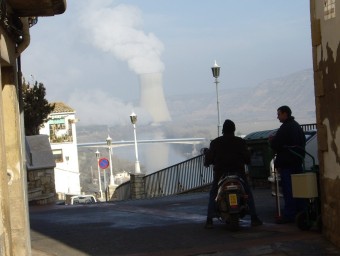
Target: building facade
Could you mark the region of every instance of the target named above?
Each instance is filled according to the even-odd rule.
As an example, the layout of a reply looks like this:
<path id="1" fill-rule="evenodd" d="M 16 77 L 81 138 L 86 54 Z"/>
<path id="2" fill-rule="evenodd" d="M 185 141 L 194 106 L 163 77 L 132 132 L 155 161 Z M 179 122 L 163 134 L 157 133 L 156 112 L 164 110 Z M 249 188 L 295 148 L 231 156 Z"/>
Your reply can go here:
<path id="1" fill-rule="evenodd" d="M 54 169 L 56 166 L 55 161 L 53 156 L 49 139 L 47 135 L 35 135 L 31 136 L 25 136 L 26 141 L 25 145 L 26 153 L 26 160 L 27 182 L 28 197 L 29 205 L 36 205 L 51 204 L 56 202 L 55 182 L 54 175 Z"/>
<path id="2" fill-rule="evenodd" d="M 28 215 L 27 178 L 25 159 L 25 148 L 23 122 L 23 112 L 21 106 L 21 64 L 20 57 L 29 45 L 30 41 L 30 28 L 37 23 L 37 17 L 42 16 L 52 16 L 64 13 L 66 9 L 66 0 L 2 0 L 0 7 L 0 76 L 1 80 L 0 107 L 0 255 L 8 256 L 11 255 L 31 255 L 30 229 Z"/>
<path id="3" fill-rule="evenodd" d="M 331 241 L 340 248 L 340 217 L 340 147 L 340 64 L 340 33 L 340 0 L 310 0 L 311 26 L 312 37 L 314 81 L 318 140 L 318 154 L 320 170 L 321 208 L 323 227 L 323 234 Z"/>
<path id="4" fill-rule="evenodd" d="M 48 135 L 51 145 L 53 155 L 57 166 L 54 168 L 55 180 L 55 186 L 58 199 L 64 200 L 66 199 L 65 194 L 79 195 L 81 193 L 80 182 L 80 178 L 77 146 L 76 125 L 77 120 L 75 116 L 75 112 L 72 108 L 61 102 L 55 102 L 55 110 L 48 116 L 48 120 L 40 130 L 40 134 Z"/>

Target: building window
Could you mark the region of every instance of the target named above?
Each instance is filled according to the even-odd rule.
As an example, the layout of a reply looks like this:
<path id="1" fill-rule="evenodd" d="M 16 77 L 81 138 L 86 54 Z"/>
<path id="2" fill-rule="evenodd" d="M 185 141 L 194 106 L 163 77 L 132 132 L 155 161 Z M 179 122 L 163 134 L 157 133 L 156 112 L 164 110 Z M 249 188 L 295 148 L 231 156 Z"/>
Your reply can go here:
<path id="1" fill-rule="evenodd" d="M 67 126 L 65 123 L 65 118 L 54 118 L 49 121 L 50 139 L 51 143 L 55 143 L 72 142 L 73 140 L 72 131 L 72 127 L 70 121 L 69 121 Z"/>
<path id="2" fill-rule="evenodd" d="M 57 163 L 63 162 L 63 154 L 62 149 L 55 149 L 53 150 L 52 150 L 55 161 Z"/>

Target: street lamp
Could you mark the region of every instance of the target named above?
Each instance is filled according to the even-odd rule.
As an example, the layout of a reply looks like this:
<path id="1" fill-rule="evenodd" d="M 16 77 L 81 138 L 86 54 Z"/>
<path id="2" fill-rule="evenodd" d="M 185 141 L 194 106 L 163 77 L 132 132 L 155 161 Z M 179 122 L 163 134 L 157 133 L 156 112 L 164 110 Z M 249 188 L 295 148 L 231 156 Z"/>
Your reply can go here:
<path id="1" fill-rule="evenodd" d="M 138 151 L 137 146 L 136 129 L 137 115 L 133 112 L 130 116 L 131 123 L 133 124 L 134 132 L 134 136 L 135 152 L 136 157 L 135 168 L 135 173 L 140 173 L 140 165 L 138 159 Z"/>
<path id="2" fill-rule="evenodd" d="M 100 153 L 97 148 L 97 151 L 95 153 L 97 159 L 97 163 L 98 175 L 99 184 L 100 198 L 103 198 L 101 183 L 101 179 L 100 170 L 99 163 Z"/>
<path id="3" fill-rule="evenodd" d="M 217 65 L 216 60 L 214 66 L 210 69 L 212 69 L 213 76 L 215 79 L 216 88 L 217 102 L 218 121 L 217 128 L 218 132 L 218 136 L 220 136 L 221 125 L 220 116 L 219 100 L 218 87 L 218 83 L 219 83 L 218 79 L 220 72 L 220 66 Z"/>
<path id="4" fill-rule="evenodd" d="M 107 139 L 106 140 L 108 147 L 109 151 L 110 171 L 110 185 L 115 185 L 114 180 L 112 168 L 112 140 L 110 136 L 108 135 Z"/>

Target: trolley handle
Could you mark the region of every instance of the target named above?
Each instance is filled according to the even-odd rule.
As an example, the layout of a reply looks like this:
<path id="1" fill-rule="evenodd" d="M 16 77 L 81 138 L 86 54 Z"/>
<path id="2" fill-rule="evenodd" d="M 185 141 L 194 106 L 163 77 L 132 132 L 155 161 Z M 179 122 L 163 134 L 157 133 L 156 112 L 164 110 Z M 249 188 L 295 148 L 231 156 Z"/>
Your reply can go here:
<path id="1" fill-rule="evenodd" d="M 284 148 L 286 148 L 293 154 L 299 157 L 303 160 L 305 159 L 303 158 L 306 158 L 292 149 L 299 149 L 301 150 L 312 159 L 313 166 L 315 166 L 315 158 L 302 147 L 297 145 L 293 145 L 295 146 L 284 146 Z M 305 171 L 305 165 L 304 160 L 303 162 L 303 168 Z"/>

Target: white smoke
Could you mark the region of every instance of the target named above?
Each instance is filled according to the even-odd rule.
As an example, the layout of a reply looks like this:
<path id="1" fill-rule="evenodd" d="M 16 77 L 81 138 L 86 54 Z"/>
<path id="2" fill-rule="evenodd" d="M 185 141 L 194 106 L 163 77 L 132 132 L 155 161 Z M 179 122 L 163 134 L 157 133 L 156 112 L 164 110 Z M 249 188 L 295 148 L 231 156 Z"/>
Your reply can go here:
<path id="1" fill-rule="evenodd" d="M 121 4 L 113 7 L 112 1 L 103 1 L 101 4 L 96 1 L 96 6 L 90 5 L 82 12 L 81 18 L 81 22 L 86 28 L 89 38 L 93 45 L 103 51 L 111 53 L 117 58 L 128 63 L 128 65 L 136 74 L 163 72 L 164 65 L 160 57 L 164 48 L 162 42 L 152 33 L 147 33 L 142 30 L 143 21 L 141 11 L 135 6 Z"/>
<path id="2" fill-rule="evenodd" d="M 139 121 L 140 124 L 144 125 L 148 124 L 152 122 L 152 118 L 149 113 L 144 110 L 140 108 L 133 107 L 132 103 L 126 103 L 119 99 L 109 97 L 106 93 L 97 90 L 89 91 L 83 90 L 81 91 L 76 91 L 70 95 L 68 105 L 75 109 L 77 117 L 80 121 L 80 125 L 91 125 L 95 124 L 126 125 L 130 124 L 130 119 L 129 117 L 132 112 L 138 113 Z"/>

